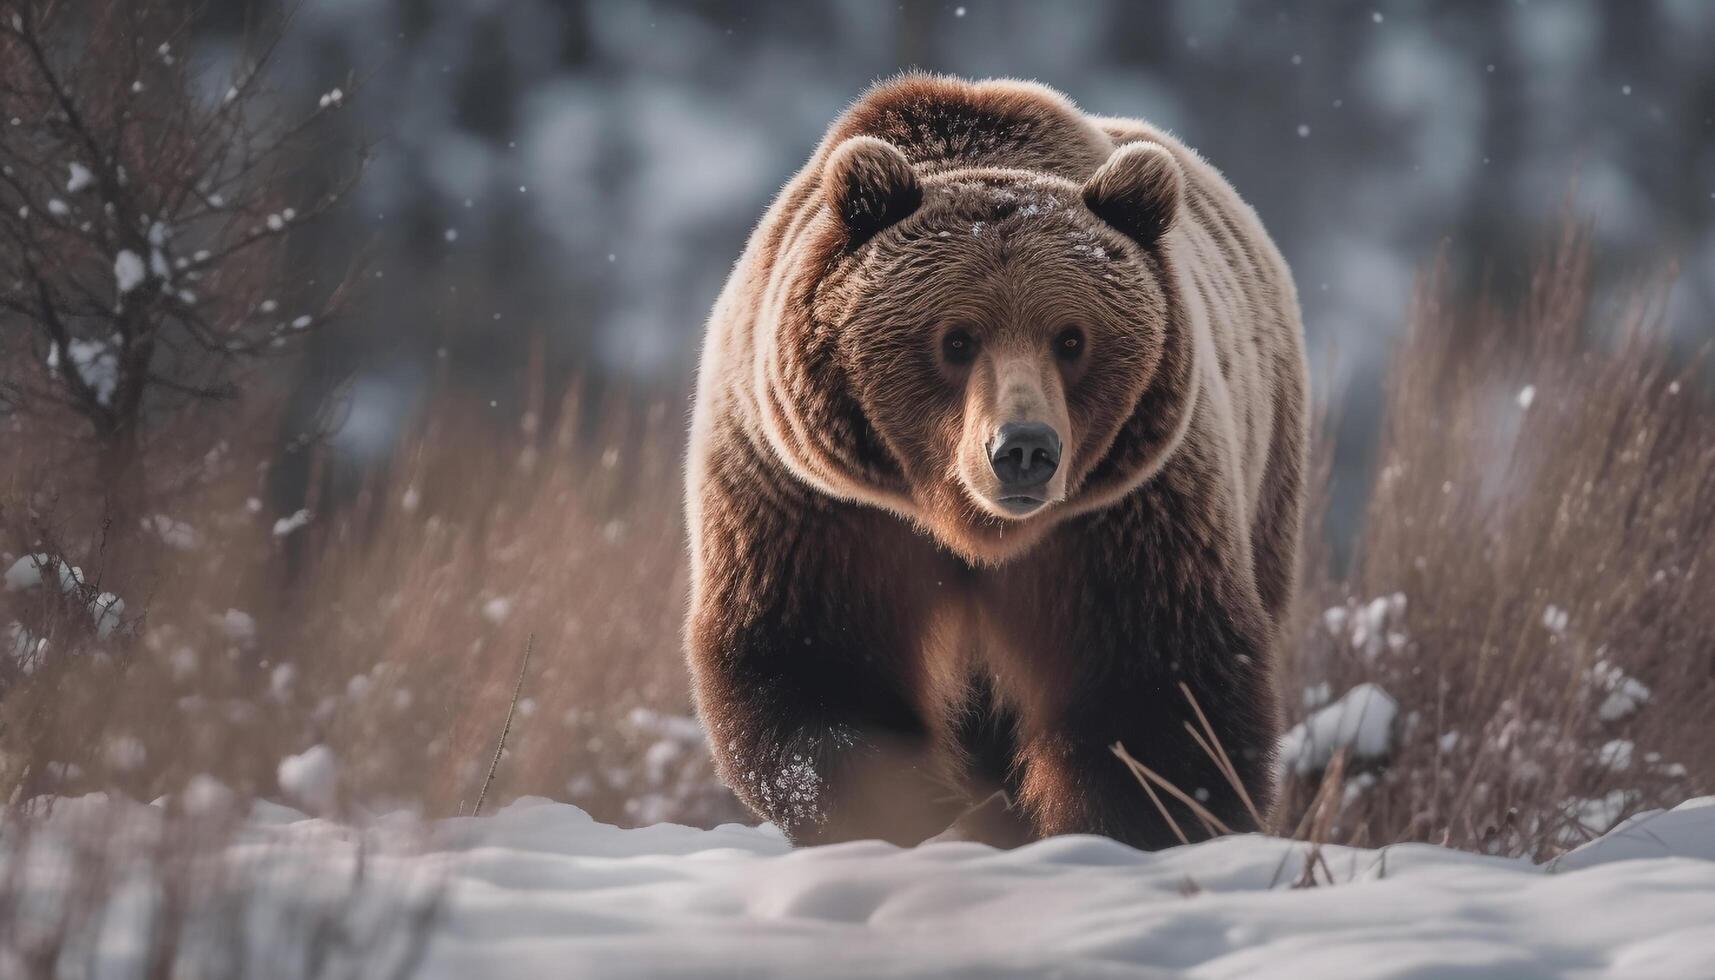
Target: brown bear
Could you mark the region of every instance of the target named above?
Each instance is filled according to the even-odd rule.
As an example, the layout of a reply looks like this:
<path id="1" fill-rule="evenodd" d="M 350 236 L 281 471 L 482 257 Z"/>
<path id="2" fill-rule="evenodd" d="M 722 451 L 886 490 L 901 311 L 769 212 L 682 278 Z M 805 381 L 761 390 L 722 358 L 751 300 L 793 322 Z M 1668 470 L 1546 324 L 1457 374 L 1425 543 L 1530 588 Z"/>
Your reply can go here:
<path id="1" fill-rule="evenodd" d="M 980 799 L 1010 799 L 1005 818 L 969 835 L 1000 843 L 1065 833 L 1098 833 L 1141 847 L 1162 847 L 1213 827 L 1166 791 L 1151 796 L 1111 747 L 1117 743 L 1233 830 L 1252 828 L 1271 802 L 1277 721 L 1269 652 L 1291 598 L 1305 464 L 1307 380 L 1296 291 L 1287 267 L 1252 210 L 1211 166 L 1169 134 L 1136 120 L 1087 116 L 1062 95 L 1039 84 L 910 74 L 875 86 L 840 117 L 762 219 L 710 316 L 695 404 L 686 486 L 693 565 L 689 647 L 696 697 L 721 775 L 748 805 L 801 844 L 873 837 L 910 845 L 938 833 Z M 1206 751 L 1192 698 L 1220 743 Z"/>

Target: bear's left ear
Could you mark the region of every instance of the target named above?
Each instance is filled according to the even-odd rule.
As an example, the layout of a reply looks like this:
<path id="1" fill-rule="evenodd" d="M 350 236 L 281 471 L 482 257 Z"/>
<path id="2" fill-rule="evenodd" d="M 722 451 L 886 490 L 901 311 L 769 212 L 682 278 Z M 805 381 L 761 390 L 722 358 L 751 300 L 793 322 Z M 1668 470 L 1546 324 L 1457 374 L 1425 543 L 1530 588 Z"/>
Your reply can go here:
<path id="1" fill-rule="evenodd" d="M 1106 222 L 1146 247 L 1154 245 L 1172 225 L 1180 206 L 1183 183 L 1182 171 L 1167 149 L 1160 144 L 1149 142 L 1132 142 L 1120 146 L 1083 186 L 1082 197 L 1087 207 Z"/>
<path id="2" fill-rule="evenodd" d="M 823 170 L 823 185 L 829 205 L 848 233 L 848 247 L 853 248 L 913 213 L 922 202 L 922 191 L 909 161 L 899 149 L 884 140 L 868 136 L 855 136 L 843 141 L 830 155 Z"/>

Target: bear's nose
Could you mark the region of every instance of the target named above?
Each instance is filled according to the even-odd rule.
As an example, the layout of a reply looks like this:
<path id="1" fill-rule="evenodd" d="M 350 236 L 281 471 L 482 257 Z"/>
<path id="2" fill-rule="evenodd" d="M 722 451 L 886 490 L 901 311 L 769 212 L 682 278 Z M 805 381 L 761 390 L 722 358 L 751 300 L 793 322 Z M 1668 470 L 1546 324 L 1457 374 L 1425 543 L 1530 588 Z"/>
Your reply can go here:
<path id="1" fill-rule="evenodd" d="M 1052 426 L 1041 422 L 1010 422 L 1001 426 L 992 444 L 990 455 L 992 469 L 1000 481 L 1004 493 L 1038 488 L 1052 477 L 1058 468 L 1061 451 L 1061 438 Z"/>

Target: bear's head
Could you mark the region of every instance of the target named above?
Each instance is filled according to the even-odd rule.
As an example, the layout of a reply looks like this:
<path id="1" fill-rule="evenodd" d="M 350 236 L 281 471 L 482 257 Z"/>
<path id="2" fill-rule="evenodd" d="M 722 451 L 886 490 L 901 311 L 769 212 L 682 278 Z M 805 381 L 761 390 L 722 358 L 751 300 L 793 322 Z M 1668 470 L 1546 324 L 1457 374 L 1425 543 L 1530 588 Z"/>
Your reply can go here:
<path id="1" fill-rule="evenodd" d="M 1157 468 L 1183 432 L 1196 385 L 1181 286 L 1172 269 L 1171 231 L 1184 193 L 1184 173 L 1165 146 L 1144 141 L 1121 145 L 1082 183 L 1032 170 L 980 167 L 919 171 L 893 143 L 861 134 L 842 141 L 828 154 L 820 172 L 822 257 L 800 281 L 805 318 L 777 367 L 796 368 L 795 401 L 817 392 L 813 411 L 792 414 L 797 445 L 823 447 L 804 466 L 838 494 L 887 506 L 918 523 L 951 549 L 974 562 L 999 564 L 1031 546 L 1055 521 L 1117 501 Z"/>

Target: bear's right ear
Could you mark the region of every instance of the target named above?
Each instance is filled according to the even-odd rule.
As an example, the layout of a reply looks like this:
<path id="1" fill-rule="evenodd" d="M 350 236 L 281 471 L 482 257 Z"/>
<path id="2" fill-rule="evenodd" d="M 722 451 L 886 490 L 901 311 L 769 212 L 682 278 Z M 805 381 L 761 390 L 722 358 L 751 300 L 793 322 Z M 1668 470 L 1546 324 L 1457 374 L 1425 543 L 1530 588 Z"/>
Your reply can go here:
<path id="1" fill-rule="evenodd" d="M 1158 143 L 1138 141 L 1121 145 L 1085 183 L 1082 194 L 1086 206 L 1100 218 L 1146 247 L 1153 246 L 1171 226 L 1180 207 L 1183 183 L 1181 169 L 1168 150 Z"/>
<path id="2" fill-rule="evenodd" d="M 854 248 L 913 213 L 922 202 L 922 192 L 914 171 L 905 155 L 891 143 L 869 136 L 855 136 L 843 141 L 830 155 L 823 170 L 823 186 L 830 207 L 847 231 L 849 248 Z"/>

